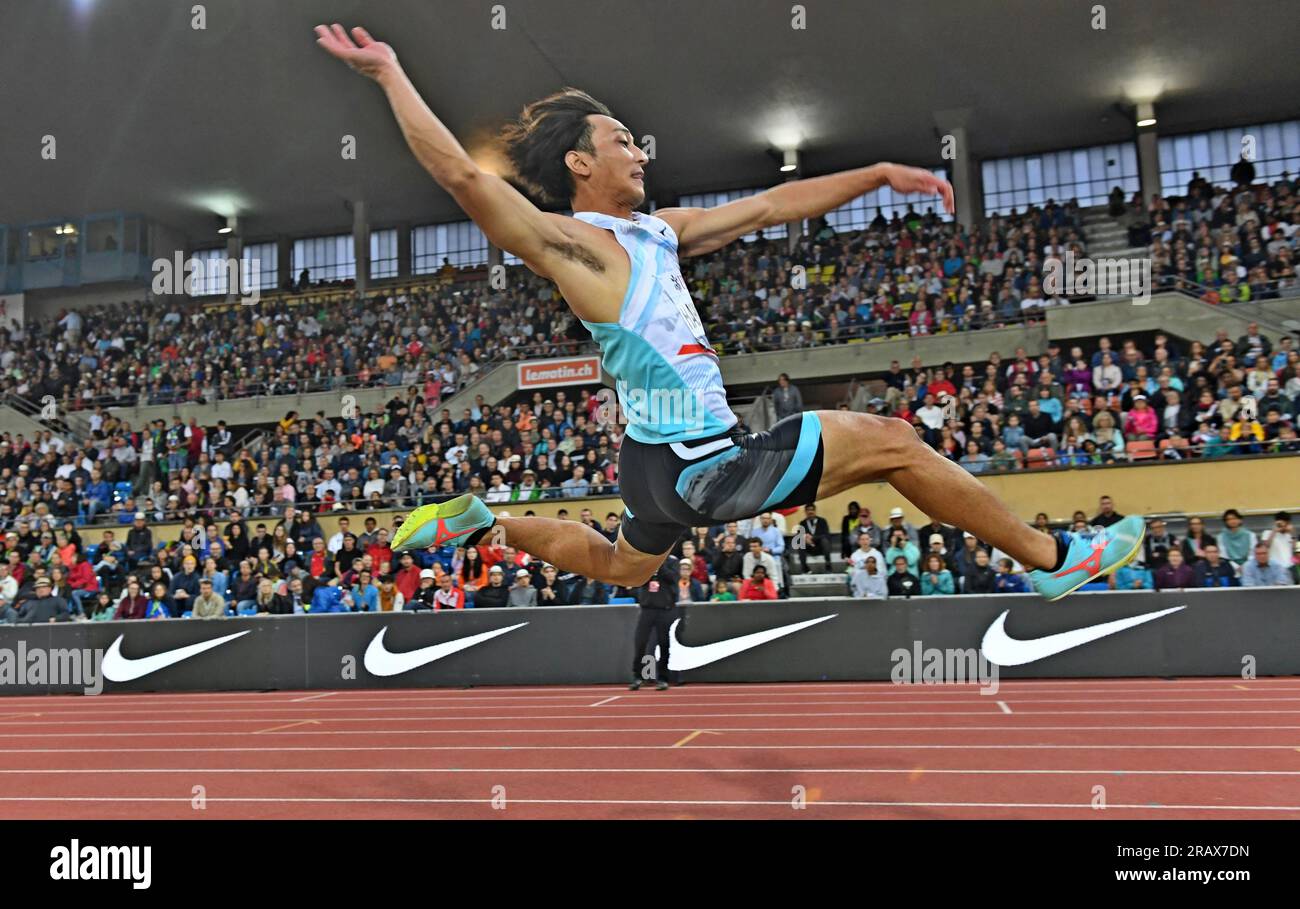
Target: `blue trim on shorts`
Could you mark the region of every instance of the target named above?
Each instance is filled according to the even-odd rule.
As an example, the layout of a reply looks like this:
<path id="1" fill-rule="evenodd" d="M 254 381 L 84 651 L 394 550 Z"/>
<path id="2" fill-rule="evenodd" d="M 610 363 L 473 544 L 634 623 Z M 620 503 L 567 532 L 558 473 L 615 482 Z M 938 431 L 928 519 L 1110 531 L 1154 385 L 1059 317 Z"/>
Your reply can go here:
<path id="1" fill-rule="evenodd" d="M 685 494 L 691 480 L 698 474 L 742 453 L 744 449 L 734 444 L 729 448 L 725 449 L 720 452 L 701 461 L 690 464 L 679 473 L 675 486 L 676 494 L 685 501 Z"/>
<path id="2" fill-rule="evenodd" d="M 762 505 L 760 511 L 768 510 L 791 494 L 812 468 L 821 438 L 821 425 L 818 417 L 814 411 L 805 411 L 802 416 L 799 440 L 793 457 L 781 479 Z"/>

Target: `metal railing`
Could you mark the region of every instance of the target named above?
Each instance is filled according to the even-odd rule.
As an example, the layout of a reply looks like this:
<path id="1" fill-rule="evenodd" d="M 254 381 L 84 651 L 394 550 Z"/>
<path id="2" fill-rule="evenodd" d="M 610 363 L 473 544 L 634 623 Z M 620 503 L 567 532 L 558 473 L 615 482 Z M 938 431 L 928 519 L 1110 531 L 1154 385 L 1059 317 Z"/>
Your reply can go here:
<path id="1" fill-rule="evenodd" d="M 1300 450 L 1278 451 L 1249 450 L 1259 448 L 1276 448 L 1279 443 L 1242 440 L 1223 443 L 1216 447 L 1226 447 L 1230 453 L 1205 458 L 1204 451 L 1211 446 L 1206 443 L 1190 443 L 1179 450 L 1180 458 L 1167 457 L 1157 442 L 1154 454 L 1137 458 L 1132 451 L 1104 453 L 1102 461 L 1095 463 L 1078 463 L 1057 451 L 1050 455 L 1041 454 L 1009 469 L 986 468 L 981 474 L 1009 475 L 1052 470 L 1084 469 L 1088 470 L 1172 463 L 1202 463 L 1207 460 L 1234 462 L 1300 455 Z M 345 506 L 340 511 L 350 515 L 378 511 L 405 511 L 429 503 L 445 501 L 466 493 L 460 490 L 447 493 L 410 493 L 399 501 L 384 498 L 378 506 L 366 497 L 329 500 L 300 498 L 293 502 L 250 506 L 234 510 L 244 519 L 279 517 L 286 505 L 318 513 L 332 513 L 336 503 Z M 489 503 L 501 507 L 518 507 L 537 502 L 569 501 L 579 504 L 620 495 L 620 488 L 616 481 L 598 493 L 581 496 L 567 495 L 562 487 L 537 488 L 537 497 Z M 148 512 L 151 521 L 164 523 L 183 520 L 186 516 L 230 520 L 231 510 L 219 505 L 162 510 L 164 518 L 154 519 L 159 509 L 141 505 L 138 500 L 148 498 L 148 492 L 130 497 L 137 500 L 133 510 Z M 101 527 L 128 526 L 120 517 L 127 512 L 104 512 L 92 522 L 83 516 L 48 515 L 48 520 L 58 525 L 70 519 L 79 526 Z M 20 520 L 29 521 L 37 516 L 25 513 L 9 518 L 9 526 Z M 1042 466 L 1031 466 L 1031 460 Z"/>

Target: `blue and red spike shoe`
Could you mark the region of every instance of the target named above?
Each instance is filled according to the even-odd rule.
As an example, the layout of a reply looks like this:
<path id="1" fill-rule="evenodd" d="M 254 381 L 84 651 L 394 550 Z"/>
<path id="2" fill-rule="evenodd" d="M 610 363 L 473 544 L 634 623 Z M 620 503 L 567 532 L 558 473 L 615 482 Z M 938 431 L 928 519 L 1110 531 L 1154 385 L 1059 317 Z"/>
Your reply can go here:
<path id="1" fill-rule="evenodd" d="M 1061 537 L 1068 545 L 1067 555 L 1061 570 L 1053 571 L 1039 569 L 1029 572 L 1029 580 L 1036 591 L 1050 601 L 1058 600 L 1086 583 L 1105 576 L 1133 560 L 1141 549 L 1145 533 L 1145 520 L 1139 516 L 1128 516 L 1107 528 L 1097 529 L 1095 533 L 1062 532 Z"/>
<path id="2" fill-rule="evenodd" d="M 393 552 L 424 549 L 451 543 L 458 545 L 474 545 L 495 522 L 495 515 L 481 500 L 469 493 L 441 503 L 424 505 L 410 513 L 399 528 L 391 544 Z"/>

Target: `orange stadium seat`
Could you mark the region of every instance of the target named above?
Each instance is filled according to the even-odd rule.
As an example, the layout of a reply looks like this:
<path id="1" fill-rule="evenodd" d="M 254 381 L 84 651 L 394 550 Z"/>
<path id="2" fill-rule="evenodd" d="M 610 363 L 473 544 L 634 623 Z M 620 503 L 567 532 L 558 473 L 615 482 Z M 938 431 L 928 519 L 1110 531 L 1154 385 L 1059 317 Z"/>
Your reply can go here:
<path id="1" fill-rule="evenodd" d="M 1027 466 L 1031 469 L 1036 469 L 1054 466 L 1055 462 L 1055 450 L 1049 447 L 1030 448 L 1027 454 Z"/>
<path id="2" fill-rule="evenodd" d="M 1132 440 L 1127 443 L 1127 450 L 1131 460 L 1143 460 L 1152 459 L 1157 457 L 1157 452 L 1155 443 L 1151 440 Z"/>

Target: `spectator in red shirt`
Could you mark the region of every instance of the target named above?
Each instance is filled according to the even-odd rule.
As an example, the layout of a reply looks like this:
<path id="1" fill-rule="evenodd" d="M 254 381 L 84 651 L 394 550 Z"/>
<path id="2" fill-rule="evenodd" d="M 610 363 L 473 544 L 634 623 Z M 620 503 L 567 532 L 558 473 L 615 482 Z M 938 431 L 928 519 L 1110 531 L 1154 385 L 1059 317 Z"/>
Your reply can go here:
<path id="1" fill-rule="evenodd" d="M 698 552 L 694 541 L 687 541 L 682 544 L 682 557 L 689 560 L 692 567 L 691 578 L 696 581 L 707 586 L 710 582 L 708 570 L 708 563 Z"/>
<path id="2" fill-rule="evenodd" d="M 310 577 L 327 580 L 335 576 L 334 565 L 334 560 L 326 549 L 325 540 L 319 536 L 312 539 L 312 550 L 307 560 L 307 567 Z"/>
<path id="3" fill-rule="evenodd" d="M 87 614 L 84 605 L 84 600 L 89 599 L 93 602 L 95 594 L 99 592 L 99 582 L 90 564 L 80 559 L 78 554 L 74 551 L 68 557 L 66 566 L 68 583 L 71 590 L 71 598 L 77 611 Z"/>
<path id="4" fill-rule="evenodd" d="M 943 395 L 947 394 L 953 397 L 957 397 L 957 390 L 947 376 L 946 370 L 939 368 L 935 372 L 935 379 L 927 385 L 927 393 L 935 395 L 936 401 L 941 400 Z"/>
<path id="5" fill-rule="evenodd" d="M 20 587 L 23 585 L 27 571 L 27 567 L 22 560 L 22 556 L 20 551 L 16 549 L 11 549 L 8 554 L 8 561 L 11 575 Z"/>
<path id="6" fill-rule="evenodd" d="M 464 609 L 465 601 L 465 594 L 459 587 L 454 586 L 452 574 L 444 572 L 438 579 L 439 588 L 434 597 L 434 610 L 451 609 Z"/>
<path id="7" fill-rule="evenodd" d="M 112 619 L 143 619 L 147 617 L 147 609 L 150 599 L 141 592 L 139 580 L 133 576 L 128 579 L 126 590 L 118 601 L 118 603 Z"/>
<path id="8" fill-rule="evenodd" d="M 401 592 L 405 601 L 409 603 L 413 600 L 420 585 L 420 570 L 414 563 L 412 553 L 404 552 L 399 555 L 400 568 L 394 573 L 394 578 L 397 589 Z"/>
<path id="9" fill-rule="evenodd" d="M 777 600 L 777 590 L 772 580 L 767 577 L 766 567 L 759 565 L 755 565 L 751 577 L 746 579 L 741 589 L 740 600 Z"/>
<path id="10" fill-rule="evenodd" d="M 376 572 L 380 574 L 387 574 L 391 569 L 393 561 L 393 553 L 389 543 L 389 535 L 387 529 L 381 528 L 376 532 L 376 540 L 367 548 L 366 552 L 371 558 Z"/>

